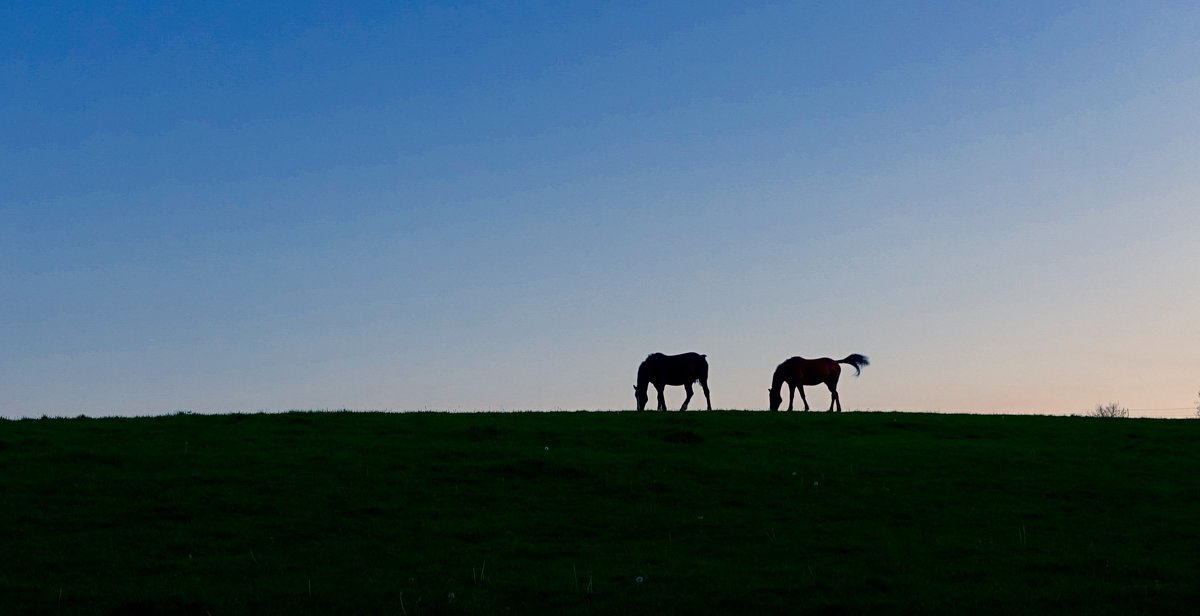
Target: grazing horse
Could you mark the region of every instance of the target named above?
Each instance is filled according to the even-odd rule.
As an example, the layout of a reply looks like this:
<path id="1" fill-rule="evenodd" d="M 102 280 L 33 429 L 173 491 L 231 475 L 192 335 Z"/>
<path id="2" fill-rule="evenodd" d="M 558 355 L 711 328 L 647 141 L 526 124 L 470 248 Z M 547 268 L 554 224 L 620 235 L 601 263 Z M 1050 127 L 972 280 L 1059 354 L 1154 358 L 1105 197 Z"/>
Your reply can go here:
<path id="1" fill-rule="evenodd" d="M 637 377 L 637 383 L 634 387 L 638 411 L 643 411 L 648 400 L 648 384 L 652 383 L 658 391 L 658 410 L 665 411 L 664 387 L 668 385 L 685 386 L 686 398 L 680 410 L 685 411 L 693 395 L 692 383 L 699 381 L 706 398 L 707 410 L 712 411 L 707 382 L 708 370 L 706 355 L 690 352 L 684 354 L 669 356 L 659 353 L 649 354 L 639 367 Z"/>
<path id="2" fill-rule="evenodd" d="M 788 411 L 792 411 L 795 392 L 798 387 L 806 412 L 809 408 L 802 386 L 825 384 L 831 393 L 831 403 L 829 411 L 833 411 L 835 403 L 838 413 L 842 411 L 839 394 L 836 389 L 841 370 L 839 364 L 847 364 L 854 367 L 857 375 L 861 373 L 861 367 L 869 365 L 868 358 L 859 354 L 851 354 L 844 359 L 835 361 L 830 358 L 810 359 L 795 357 L 786 360 L 776 368 L 769 391 L 770 411 L 777 411 L 782 403 L 781 387 L 784 382 L 788 383 L 790 393 Z"/>

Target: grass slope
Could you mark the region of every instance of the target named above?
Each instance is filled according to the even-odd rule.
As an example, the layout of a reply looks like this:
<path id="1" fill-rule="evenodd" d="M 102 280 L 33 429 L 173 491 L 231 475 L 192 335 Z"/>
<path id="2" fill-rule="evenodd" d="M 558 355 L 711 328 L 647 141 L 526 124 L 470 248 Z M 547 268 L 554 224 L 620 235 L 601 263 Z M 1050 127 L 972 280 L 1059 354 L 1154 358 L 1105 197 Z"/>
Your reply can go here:
<path id="1" fill-rule="evenodd" d="M 1188 613 L 1200 600 L 1200 422 L 862 413 L 629 413 L 421 414 L 311 413 L 0 421 L 0 612 L 9 613 L 229 614 L 234 613 L 543 613 L 574 614 L 769 613 Z"/>

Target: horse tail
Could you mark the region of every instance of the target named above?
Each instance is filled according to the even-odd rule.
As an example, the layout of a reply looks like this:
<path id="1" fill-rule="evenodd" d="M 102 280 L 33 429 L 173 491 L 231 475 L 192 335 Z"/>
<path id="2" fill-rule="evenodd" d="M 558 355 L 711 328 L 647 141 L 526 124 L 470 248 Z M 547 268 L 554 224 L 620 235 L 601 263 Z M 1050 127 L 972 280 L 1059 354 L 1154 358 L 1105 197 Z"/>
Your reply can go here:
<path id="1" fill-rule="evenodd" d="M 861 367 L 869 365 L 869 361 L 866 356 L 859 354 L 852 354 L 841 360 L 836 363 L 842 363 L 850 365 L 854 367 L 856 371 L 856 376 L 861 375 Z"/>

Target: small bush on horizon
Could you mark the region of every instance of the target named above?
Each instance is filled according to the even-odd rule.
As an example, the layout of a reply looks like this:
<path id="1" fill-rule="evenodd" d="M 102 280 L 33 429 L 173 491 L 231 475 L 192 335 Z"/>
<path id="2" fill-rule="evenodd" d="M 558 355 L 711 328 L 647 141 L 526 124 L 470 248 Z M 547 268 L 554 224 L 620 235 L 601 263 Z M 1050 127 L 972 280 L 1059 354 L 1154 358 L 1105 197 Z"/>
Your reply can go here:
<path id="1" fill-rule="evenodd" d="M 1129 409 L 1121 406 L 1118 403 L 1112 402 L 1106 405 L 1098 405 L 1089 416 L 1103 418 L 1127 418 L 1129 415 Z"/>

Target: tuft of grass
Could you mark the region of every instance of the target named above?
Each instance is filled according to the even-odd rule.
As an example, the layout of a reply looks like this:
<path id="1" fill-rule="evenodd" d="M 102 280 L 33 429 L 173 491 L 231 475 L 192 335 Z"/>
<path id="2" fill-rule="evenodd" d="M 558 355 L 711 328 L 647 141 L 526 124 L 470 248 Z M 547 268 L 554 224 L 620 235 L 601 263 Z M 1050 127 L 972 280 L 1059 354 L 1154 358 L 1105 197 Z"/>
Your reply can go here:
<path id="1" fill-rule="evenodd" d="M 155 418 L 55 419 L 0 422 L 0 587 L 5 613 L 356 614 L 520 613 L 609 614 L 860 612 L 883 613 L 1188 613 L 1200 599 L 1200 473 L 1200 422 L 1133 419 L 1113 423 L 1061 417 L 967 416 L 881 413 L 580 413 L 475 414 L 293 413 L 278 415 L 177 415 Z"/>

